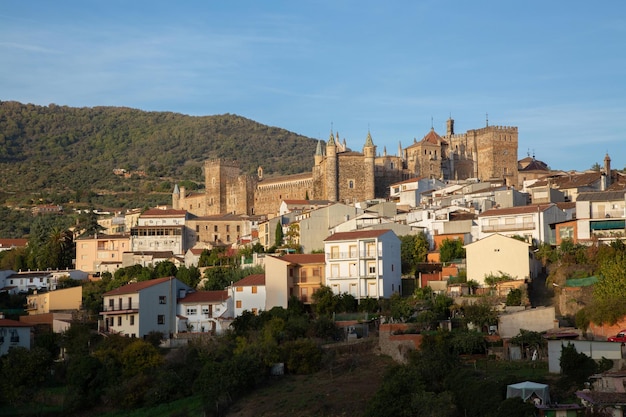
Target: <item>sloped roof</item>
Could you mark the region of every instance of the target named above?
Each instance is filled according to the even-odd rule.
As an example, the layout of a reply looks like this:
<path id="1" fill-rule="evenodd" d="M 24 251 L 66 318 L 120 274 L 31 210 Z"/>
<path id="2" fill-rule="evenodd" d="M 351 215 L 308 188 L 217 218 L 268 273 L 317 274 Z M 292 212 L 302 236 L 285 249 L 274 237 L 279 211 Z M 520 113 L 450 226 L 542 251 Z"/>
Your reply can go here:
<path id="1" fill-rule="evenodd" d="M 587 192 L 579 193 L 576 200 L 579 201 L 613 201 L 620 200 L 624 201 L 626 193 L 623 189 L 622 191 L 607 191 Z"/>
<path id="2" fill-rule="evenodd" d="M 164 277 L 150 280 L 127 284 L 123 286 L 105 293 L 104 292 L 103 296 L 114 296 L 119 295 L 136 293 L 144 289 L 157 285 L 176 279 L 175 277 Z"/>
<path id="3" fill-rule="evenodd" d="M 179 298 L 178 302 L 182 304 L 191 303 L 199 303 L 206 302 L 208 303 L 221 302 L 229 298 L 228 290 L 219 290 L 217 291 L 198 291 L 189 293 L 183 298 Z"/>
<path id="4" fill-rule="evenodd" d="M 27 246 L 28 243 L 28 239 L 0 239 L 0 248 L 23 247 Z"/>
<path id="5" fill-rule="evenodd" d="M 529 205 L 525 206 L 521 206 L 505 208 L 498 208 L 487 210 L 479 215 L 478 217 L 485 217 L 496 216 L 509 215 L 531 213 L 542 212 L 556 205 L 551 203 L 549 204 Z"/>
<path id="6" fill-rule="evenodd" d="M 378 237 L 387 233 L 391 231 L 391 229 L 378 229 L 376 230 L 367 230 L 346 232 L 342 232 L 336 233 L 328 237 L 323 241 L 332 241 L 351 240 L 367 238 L 371 238 Z"/>
<path id="7" fill-rule="evenodd" d="M 0 328 L 17 327 L 32 327 L 32 325 L 30 324 L 24 323 L 17 321 L 9 319 L 0 319 Z"/>
<path id="8" fill-rule="evenodd" d="M 300 264 L 300 265 L 304 264 L 325 263 L 325 254 L 287 254 L 280 257 L 276 257 L 276 258 L 292 264 Z"/>
<path id="9" fill-rule="evenodd" d="M 548 167 L 544 162 L 533 159 L 524 167 L 519 169 L 519 172 L 536 171 L 544 171 L 548 172 L 550 171 Z"/>
<path id="10" fill-rule="evenodd" d="M 265 274 L 252 274 L 238 281 L 233 284 L 233 287 L 252 286 L 260 286 L 265 285 Z"/>
<path id="11" fill-rule="evenodd" d="M 553 188 L 562 189 L 567 189 L 591 186 L 592 185 L 601 179 L 601 173 L 596 171 L 592 172 L 578 173 L 568 173 L 563 175 L 546 177 L 536 182 L 527 188 L 535 188 L 549 185 Z"/>

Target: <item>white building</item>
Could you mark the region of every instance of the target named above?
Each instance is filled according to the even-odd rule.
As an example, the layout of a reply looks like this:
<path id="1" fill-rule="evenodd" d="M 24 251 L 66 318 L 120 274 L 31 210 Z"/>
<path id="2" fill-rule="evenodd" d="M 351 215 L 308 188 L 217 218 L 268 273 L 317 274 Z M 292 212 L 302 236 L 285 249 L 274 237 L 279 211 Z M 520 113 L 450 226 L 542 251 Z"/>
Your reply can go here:
<path id="1" fill-rule="evenodd" d="M 150 209 L 141 214 L 138 220 L 138 225 L 131 229 L 131 252 L 163 252 L 170 251 L 175 255 L 183 256 L 188 248 L 192 246 L 187 240 L 189 233 L 186 232 L 185 222 L 187 218 L 187 212 L 184 210 L 162 209 Z"/>
<path id="2" fill-rule="evenodd" d="M 66 270 L 31 271 L 17 272 L 8 270 L 0 271 L 0 291 L 5 291 L 10 294 L 27 293 L 30 291 L 47 290 L 56 290 L 58 286 L 59 278 L 67 277 L 79 281 L 84 281 L 88 279 L 88 273 L 78 270 L 71 270 Z"/>
<path id="3" fill-rule="evenodd" d="M 478 240 L 482 239 L 493 234 L 498 233 L 507 236 L 522 236 L 530 243 L 555 243 L 556 239 L 551 225 L 567 220 L 567 214 L 556 205 L 557 204 L 545 204 L 487 210 L 478 216 Z"/>
<path id="4" fill-rule="evenodd" d="M 103 294 L 103 309 L 102 314 L 104 322 L 100 329 L 105 332 L 117 333 L 132 337 L 142 338 L 151 332 L 160 332 L 167 338 L 172 336 L 177 328 L 177 298 L 184 298 L 187 292 L 191 291 L 190 287 L 173 277 L 167 277 L 128 284 Z"/>
<path id="5" fill-rule="evenodd" d="M 257 314 L 265 309 L 266 301 L 266 297 L 265 274 L 252 274 L 234 283 L 229 289 L 234 305 L 235 317 L 239 317 L 244 311 L 248 311 L 254 314 Z"/>
<path id="6" fill-rule="evenodd" d="M 233 299 L 229 295 L 227 290 L 219 291 L 198 291 L 190 293 L 185 293 L 183 297 L 178 299 L 178 332 L 206 333 L 221 334 L 230 326 L 234 317 Z"/>
<path id="7" fill-rule="evenodd" d="M 8 319 L 5 319 L 3 313 L 0 313 L 0 357 L 8 353 L 9 349 L 17 347 L 23 347 L 30 350 L 31 344 L 31 325 L 17 321 Z"/>
<path id="8" fill-rule="evenodd" d="M 358 299 L 368 298 L 388 298 L 394 293 L 401 293 L 401 275 L 400 240 L 392 230 L 382 230 L 360 231 L 336 233 L 325 239 L 326 271 L 326 284 L 337 294 L 349 293 Z"/>

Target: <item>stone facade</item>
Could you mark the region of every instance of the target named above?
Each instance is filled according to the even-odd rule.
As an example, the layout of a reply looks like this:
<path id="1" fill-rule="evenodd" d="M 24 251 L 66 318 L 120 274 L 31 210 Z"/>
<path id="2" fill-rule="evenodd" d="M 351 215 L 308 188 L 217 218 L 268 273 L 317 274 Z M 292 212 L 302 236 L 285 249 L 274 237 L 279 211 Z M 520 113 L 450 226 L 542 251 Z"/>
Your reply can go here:
<path id="1" fill-rule="evenodd" d="M 172 198 L 172 204 L 175 209 L 184 209 L 197 216 L 208 216 L 228 213 L 254 215 L 277 215 L 281 201 L 288 199 L 315 199 L 352 204 L 356 202 L 388 197 L 390 185 L 414 177 L 435 178 L 445 180 L 463 180 L 469 178 L 477 178 L 481 180 L 502 179 L 510 186 L 518 186 L 518 163 L 517 159 L 518 137 L 517 127 L 489 126 L 462 134 L 454 134 L 454 120 L 448 119 L 446 136 L 439 136 L 433 129 L 421 140 L 404 149 L 399 145 L 398 156 L 387 155 L 386 148 L 382 156 L 376 154 L 376 149 L 369 131 L 362 152 L 351 151 L 332 131 L 326 144 L 320 140 L 314 158 L 312 172 L 272 178 L 264 178 L 260 167 L 256 176 L 243 174 L 237 162 L 221 159 L 205 161 L 205 193 L 187 194 L 184 188 L 175 188 Z"/>

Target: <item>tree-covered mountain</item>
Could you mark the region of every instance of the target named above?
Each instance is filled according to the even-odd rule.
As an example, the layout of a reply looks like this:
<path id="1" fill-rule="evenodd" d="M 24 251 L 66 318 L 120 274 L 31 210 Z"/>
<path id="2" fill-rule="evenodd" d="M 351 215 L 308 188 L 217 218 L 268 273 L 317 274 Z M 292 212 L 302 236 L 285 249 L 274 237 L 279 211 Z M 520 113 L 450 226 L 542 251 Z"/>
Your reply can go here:
<path id="1" fill-rule="evenodd" d="M 172 182 L 187 180 L 202 183 L 202 165 L 205 160 L 218 157 L 236 159 L 245 172 L 254 173 L 258 166 L 263 166 L 265 175 L 289 174 L 310 171 L 317 141 L 276 127 L 266 126 L 239 116 L 229 114 L 199 117 L 167 112 L 148 112 L 135 109 L 115 107 L 76 108 L 55 105 L 43 106 L 7 101 L 0 103 L 0 202 L 24 203 L 25 199 L 55 201 L 87 201 L 98 195 L 129 194 L 146 196 L 146 204 L 161 200 L 147 197 L 152 192 L 170 193 Z M 114 169 L 145 173 L 145 177 L 126 178 L 114 174 Z"/>

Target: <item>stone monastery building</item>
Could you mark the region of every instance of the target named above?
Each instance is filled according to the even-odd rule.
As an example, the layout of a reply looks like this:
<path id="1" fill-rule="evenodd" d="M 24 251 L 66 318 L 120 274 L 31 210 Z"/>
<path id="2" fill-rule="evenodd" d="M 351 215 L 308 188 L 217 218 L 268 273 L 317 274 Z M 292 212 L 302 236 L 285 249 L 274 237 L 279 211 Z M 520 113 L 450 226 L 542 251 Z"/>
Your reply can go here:
<path id="1" fill-rule="evenodd" d="M 197 216 L 217 215 L 230 213 L 244 215 L 276 215 L 281 201 L 288 199 L 297 200 L 325 200 L 350 204 L 357 202 L 386 197 L 391 184 L 415 177 L 433 178 L 450 181 L 474 178 L 481 181 L 498 180 L 509 186 L 518 186 L 518 127 L 488 126 L 461 134 L 454 134 L 454 119 L 448 119 L 445 137 L 438 135 L 433 129 L 422 139 L 403 149 L 399 143 L 398 156 L 387 155 L 386 148 L 382 155 L 376 155 L 376 149 L 369 131 L 361 152 L 352 151 L 332 131 L 327 142 L 319 141 L 314 157 L 312 172 L 264 179 L 262 167 L 258 168 L 257 176 L 243 174 L 237 162 L 221 159 L 207 160 L 204 165 L 205 189 L 202 193 L 187 193 L 184 187 L 175 187 L 172 197 L 173 209 L 183 209 Z"/>

